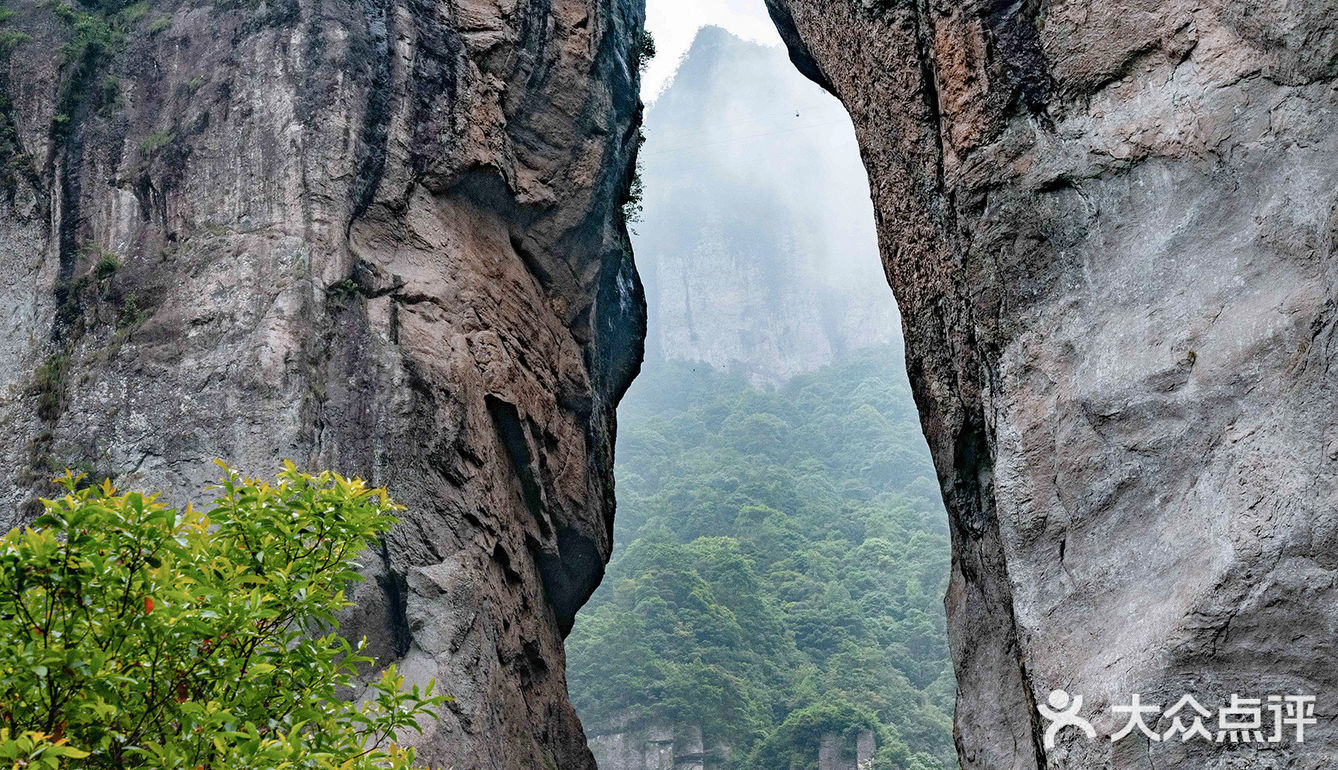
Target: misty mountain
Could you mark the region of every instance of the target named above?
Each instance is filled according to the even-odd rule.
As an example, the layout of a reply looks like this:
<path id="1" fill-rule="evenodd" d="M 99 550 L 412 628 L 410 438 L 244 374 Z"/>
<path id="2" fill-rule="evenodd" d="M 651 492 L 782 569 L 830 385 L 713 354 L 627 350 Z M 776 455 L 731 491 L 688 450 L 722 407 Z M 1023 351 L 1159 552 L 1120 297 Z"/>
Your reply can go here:
<path id="1" fill-rule="evenodd" d="M 744 372 L 755 382 L 777 382 L 832 362 L 847 350 L 896 342 L 900 335 L 895 306 L 879 262 L 867 182 L 850 122 L 841 104 L 794 71 L 781 48 L 746 42 L 717 27 L 702 29 L 667 89 L 647 110 L 643 170 L 645 189 L 643 220 L 634 226 L 637 258 L 647 291 L 651 332 L 646 344 L 648 361 L 694 360 Z"/>

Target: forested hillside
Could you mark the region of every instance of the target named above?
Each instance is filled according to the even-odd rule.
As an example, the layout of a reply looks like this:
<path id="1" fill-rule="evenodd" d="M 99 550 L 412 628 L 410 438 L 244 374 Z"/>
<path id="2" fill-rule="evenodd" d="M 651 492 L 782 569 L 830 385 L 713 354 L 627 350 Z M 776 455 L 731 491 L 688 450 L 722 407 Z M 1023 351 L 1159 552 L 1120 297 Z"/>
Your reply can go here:
<path id="1" fill-rule="evenodd" d="M 944 514 L 897 349 L 874 349 L 770 391 L 755 390 L 742 375 L 723 374 L 703 365 L 664 363 L 642 373 L 620 410 L 617 548 L 604 583 L 581 614 L 567 645 L 570 691 L 585 724 L 648 723 L 701 725 L 706 746 L 729 746 L 725 767 L 778 769 L 815 767 L 820 736 L 872 727 L 879 737 L 879 767 L 937 768 L 954 766 L 950 720 L 955 690 L 946 646 L 942 604 L 949 554 Z"/>

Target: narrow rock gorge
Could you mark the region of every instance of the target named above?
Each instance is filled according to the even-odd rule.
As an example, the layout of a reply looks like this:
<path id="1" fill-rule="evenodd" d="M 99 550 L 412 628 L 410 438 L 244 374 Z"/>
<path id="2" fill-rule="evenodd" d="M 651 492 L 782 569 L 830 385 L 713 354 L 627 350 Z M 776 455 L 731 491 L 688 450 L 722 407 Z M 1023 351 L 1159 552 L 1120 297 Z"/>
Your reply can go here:
<path id="1" fill-rule="evenodd" d="M 1338 466 L 1333 364 L 1338 313 L 1338 7 L 1327 0 L 1288 2 L 987 2 L 852 0 L 767 0 L 798 68 L 842 99 L 855 121 L 874 196 L 884 262 L 903 315 L 909 370 L 949 510 L 956 552 L 947 602 L 959 687 L 957 740 L 963 768 L 1315 768 L 1331 766 L 1338 744 L 1334 721 Z M 1091 740 L 1069 729 L 1047 750 L 1036 705 L 1058 687 L 1085 697 L 1084 713 L 1106 737 L 1127 722 L 1110 710 L 1135 694 L 1166 709 L 1187 693 L 1216 709 L 1234 694 L 1316 694 L 1319 722 L 1301 743 L 1222 745 L 1199 741 Z"/>
<path id="2" fill-rule="evenodd" d="M 366 568 L 346 630 L 369 635 L 374 652 L 420 682 L 432 677 L 456 701 L 417 743 L 432 766 L 479 768 L 592 768 L 594 763 L 566 694 L 562 640 L 577 610 L 598 583 L 611 546 L 614 407 L 639 366 L 645 311 L 620 208 L 631 182 L 639 119 L 638 70 L 644 9 L 640 0 L 424 0 L 96 3 L 17 1 L 0 16 L 0 268 L 4 273 L 0 474 L 7 526 L 30 519 L 47 480 L 65 466 L 114 477 L 125 488 L 162 489 L 180 503 L 215 474 L 215 456 L 253 474 L 271 475 L 282 457 L 386 484 L 409 511 Z"/>
<path id="3" fill-rule="evenodd" d="M 643 0 L 222 0 L 218 3 L 12 0 L 0 13 L 0 427 L 0 486 L 6 527 L 31 520 L 48 478 L 66 466 L 187 501 L 222 457 L 251 474 L 270 474 L 282 457 L 388 485 L 410 511 L 366 566 L 346 628 L 418 682 L 434 677 L 455 702 L 417 743 L 431 764 L 469 768 L 594 768 L 565 685 L 563 638 L 601 577 L 612 546 L 614 409 L 640 364 L 646 311 L 623 220 L 639 139 Z M 840 98 L 852 115 L 870 179 L 883 259 L 903 317 L 908 369 L 949 512 L 955 553 L 947 604 L 959 690 L 956 736 L 963 768 L 1329 768 L 1337 751 L 1333 630 L 1338 624 L 1338 397 L 1332 375 L 1338 302 L 1338 10 L 1331 1 L 765 0 L 799 70 Z M 1301 745 L 1087 740 L 1070 729 L 1047 749 L 1036 705 L 1057 687 L 1079 695 L 1103 736 L 1123 724 L 1111 709 L 1134 693 L 1166 707 L 1188 692 L 1211 704 L 1278 693 L 1316 694 L 1320 721 Z"/>
<path id="4" fill-rule="evenodd" d="M 603 582 L 581 612 L 566 646 L 569 692 L 601 770 L 652 770 L 957 768 L 951 730 L 953 683 L 942 604 L 949 564 L 946 517 L 903 364 L 895 305 L 882 274 L 867 181 L 850 121 L 840 103 L 791 67 L 781 42 L 750 43 L 721 27 L 701 27 L 665 88 L 647 105 L 642 166 L 645 210 L 632 239 L 648 302 L 646 362 L 619 409 L 615 550 Z M 666 55 L 672 33 L 651 5 L 649 26 Z M 760 23 L 771 24 L 760 1 L 754 9 Z"/>

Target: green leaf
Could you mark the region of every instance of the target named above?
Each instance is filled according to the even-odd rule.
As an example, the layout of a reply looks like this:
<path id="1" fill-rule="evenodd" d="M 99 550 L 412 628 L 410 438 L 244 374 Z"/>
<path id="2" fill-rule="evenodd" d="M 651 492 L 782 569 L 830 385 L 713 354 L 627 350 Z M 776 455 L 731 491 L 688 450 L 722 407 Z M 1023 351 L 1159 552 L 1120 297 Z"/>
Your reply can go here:
<path id="1" fill-rule="evenodd" d="M 208 756 L 216 767 L 312 767 L 316 766 L 405 767 L 363 755 L 366 729 L 392 734 L 390 717 L 360 721 L 353 706 L 335 697 L 364 659 L 337 635 L 312 640 L 302 631 L 331 621 L 345 604 L 342 575 L 352 572 L 352 559 L 320 561 L 306 556 L 317 531 L 335 553 L 356 553 L 394 523 L 362 485 L 331 474 L 312 476 L 287 469 L 278 488 L 225 470 L 226 475 L 215 488 L 221 495 L 207 512 L 171 509 L 153 496 L 117 492 L 110 485 L 80 490 L 72 473 L 66 479 L 67 496 L 48 505 L 50 513 L 36 526 L 0 537 L 0 676 L 11 698 L 0 704 L 0 724 L 12 723 L 19 738 L 0 738 L 0 760 L 32 755 L 31 768 L 88 758 L 92 767 L 108 766 L 108 757 L 123 756 L 157 767 L 187 767 L 186 758 Z M 44 726 L 49 685 L 58 689 L 68 743 L 57 745 L 27 735 Z M 411 719 L 423 707 L 418 696 L 404 695 L 397 719 Z M 314 746 L 323 758 L 313 765 Z"/>

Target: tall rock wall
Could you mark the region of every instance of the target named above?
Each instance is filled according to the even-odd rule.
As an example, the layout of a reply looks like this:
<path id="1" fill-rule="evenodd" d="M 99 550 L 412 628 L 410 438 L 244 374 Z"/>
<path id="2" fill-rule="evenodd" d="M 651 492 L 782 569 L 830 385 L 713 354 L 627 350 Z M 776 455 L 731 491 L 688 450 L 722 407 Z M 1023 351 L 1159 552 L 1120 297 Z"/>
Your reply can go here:
<path id="1" fill-rule="evenodd" d="M 1334 363 L 1338 306 L 1338 7 L 1328 0 L 1271 3 L 1260 0 L 995 2 L 950 0 L 767 0 L 797 67 L 841 97 L 854 118 L 873 191 L 884 260 L 904 318 L 909 368 L 951 516 L 956 554 L 947 603 L 960 689 L 956 729 L 964 769 L 1330 767 L 1338 750 L 1334 625 L 1338 624 L 1338 439 Z M 1187 693 L 1215 709 L 1231 695 L 1317 694 L 1320 720 L 1301 744 L 1223 746 L 1196 741 L 1107 740 L 1128 720 L 1110 711 L 1135 693 L 1166 709 Z M 1036 705 L 1057 687 L 1082 696 L 1101 739 L 1089 741 L 1070 728 L 1047 750 Z"/>
<path id="2" fill-rule="evenodd" d="M 214 472 L 214 456 L 254 474 L 271 474 L 282 457 L 387 484 L 409 509 L 378 555 L 370 554 L 347 626 L 418 682 L 433 676 L 455 703 L 418 743 L 433 766 L 480 768 L 591 768 L 594 764 L 566 695 L 562 637 L 602 574 L 611 543 L 614 407 L 640 362 L 644 306 L 619 207 L 630 182 L 639 108 L 636 57 L 644 11 L 642 0 L 267 0 L 256 2 L 57 5 L 17 0 L 0 26 L 0 324 L 0 423 L 8 439 L 0 445 L 1 525 L 22 521 L 53 471 L 71 465 L 185 502 Z"/>

